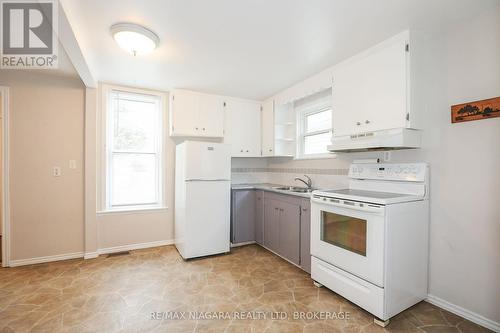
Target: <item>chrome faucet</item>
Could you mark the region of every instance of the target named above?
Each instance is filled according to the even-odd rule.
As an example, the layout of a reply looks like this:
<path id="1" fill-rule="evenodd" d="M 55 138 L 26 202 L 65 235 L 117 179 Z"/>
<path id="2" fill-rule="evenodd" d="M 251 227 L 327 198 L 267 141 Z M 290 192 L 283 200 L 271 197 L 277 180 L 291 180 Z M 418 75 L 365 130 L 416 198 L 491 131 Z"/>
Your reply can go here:
<path id="1" fill-rule="evenodd" d="M 298 177 L 294 178 L 295 181 L 299 181 L 305 184 L 309 190 L 312 189 L 312 181 L 310 177 L 306 175 L 303 176 L 306 177 L 307 181 L 304 180 Z"/>

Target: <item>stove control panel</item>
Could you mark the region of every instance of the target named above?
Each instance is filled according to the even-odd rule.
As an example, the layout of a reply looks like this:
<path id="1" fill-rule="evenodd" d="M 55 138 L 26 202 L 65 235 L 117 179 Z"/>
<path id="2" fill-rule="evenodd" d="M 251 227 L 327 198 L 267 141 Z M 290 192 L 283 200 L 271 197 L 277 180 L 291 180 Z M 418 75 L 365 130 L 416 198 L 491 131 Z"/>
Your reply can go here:
<path id="1" fill-rule="evenodd" d="M 398 181 L 424 182 L 427 172 L 427 163 L 414 163 L 392 164 L 383 164 L 352 164 L 350 167 L 348 177 L 355 179 L 364 179 L 379 180 Z"/>

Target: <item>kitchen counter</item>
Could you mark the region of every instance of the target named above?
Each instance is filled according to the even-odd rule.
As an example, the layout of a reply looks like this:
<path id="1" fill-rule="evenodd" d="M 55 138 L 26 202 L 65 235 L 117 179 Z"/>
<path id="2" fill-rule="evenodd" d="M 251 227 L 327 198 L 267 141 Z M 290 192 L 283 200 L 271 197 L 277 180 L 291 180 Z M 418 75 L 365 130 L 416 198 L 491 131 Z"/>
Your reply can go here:
<path id="1" fill-rule="evenodd" d="M 288 190 L 279 190 L 274 187 L 284 187 L 285 185 L 265 183 L 258 183 L 256 184 L 232 184 L 231 187 L 232 190 L 237 190 L 254 189 L 277 193 L 282 194 L 289 195 L 306 198 L 310 198 L 311 196 L 311 192 L 305 193 L 295 192 Z"/>

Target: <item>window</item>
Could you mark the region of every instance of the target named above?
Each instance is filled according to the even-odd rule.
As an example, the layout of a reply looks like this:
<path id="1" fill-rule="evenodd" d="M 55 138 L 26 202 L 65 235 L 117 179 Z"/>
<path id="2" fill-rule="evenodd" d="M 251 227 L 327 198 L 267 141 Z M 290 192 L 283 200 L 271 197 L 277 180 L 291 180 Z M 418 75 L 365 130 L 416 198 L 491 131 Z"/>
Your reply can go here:
<path id="1" fill-rule="evenodd" d="M 315 157 L 328 156 L 327 146 L 331 144 L 332 126 L 332 110 L 330 106 L 321 105 L 321 106 L 317 105 L 316 107 L 311 107 L 298 112 L 299 126 L 298 131 L 299 135 L 298 142 L 298 158 L 311 158 Z"/>
<path id="2" fill-rule="evenodd" d="M 163 207 L 163 198 L 163 130 L 162 97 L 158 95 L 143 94 L 118 90 L 109 90 L 107 94 L 106 137 L 106 209 L 111 210 L 118 210 Z"/>

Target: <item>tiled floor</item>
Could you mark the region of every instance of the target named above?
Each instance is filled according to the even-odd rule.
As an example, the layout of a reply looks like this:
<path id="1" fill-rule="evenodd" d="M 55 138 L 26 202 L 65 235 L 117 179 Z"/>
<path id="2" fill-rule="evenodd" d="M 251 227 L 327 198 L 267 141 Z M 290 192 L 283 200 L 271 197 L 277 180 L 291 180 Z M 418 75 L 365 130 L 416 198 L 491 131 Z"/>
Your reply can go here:
<path id="1" fill-rule="evenodd" d="M 184 262 L 173 246 L 135 251 L 130 255 L 88 260 L 74 260 L 16 268 L 0 269 L 0 332 L 249 332 L 382 332 L 382 328 L 373 325 L 372 316 L 325 288 L 315 288 L 307 274 L 258 246 L 253 245 L 231 250 L 231 254 Z M 423 302 L 392 319 L 386 331 L 399 332 L 479 332 L 487 330 L 427 303 Z M 328 312 L 330 316 L 348 313 L 350 319 L 334 319 L 318 320 L 293 318 L 294 314 L 301 313 L 310 315 Z M 219 320 L 203 318 L 193 319 L 179 319 L 182 315 L 219 316 Z M 289 316 L 286 319 L 269 318 L 272 316 Z M 241 318 L 254 315 L 254 320 Z M 152 311 L 157 318 L 151 320 Z"/>

